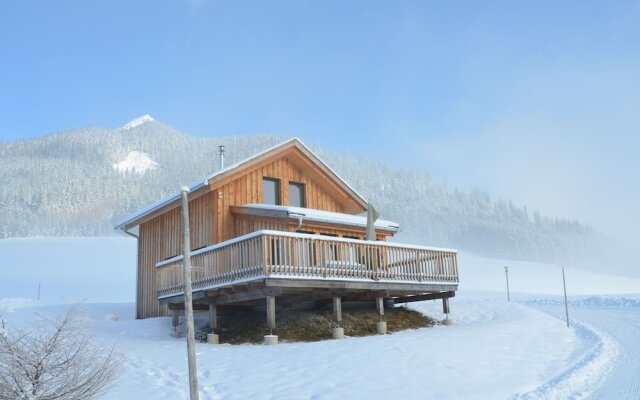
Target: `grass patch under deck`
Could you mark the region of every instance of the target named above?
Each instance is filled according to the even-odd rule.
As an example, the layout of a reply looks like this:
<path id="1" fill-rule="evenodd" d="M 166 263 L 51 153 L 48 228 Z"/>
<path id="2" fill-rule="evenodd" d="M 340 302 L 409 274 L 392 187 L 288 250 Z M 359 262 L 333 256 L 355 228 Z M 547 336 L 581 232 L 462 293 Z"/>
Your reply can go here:
<path id="1" fill-rule="evenodd" d="M 335 324 L 332 311 L 324 309 L 312 310 L 277 310 L 277 329 L 272 332 L 278 335 L 281 342 L 306 342 L 331 339 L 331 329 Z M 243 310 L 233 314 L 219 317 L 219 328 L 220 342 L 233 344 L 248 343 L 262 343 L 264 335 L 269 333 L 267 326 L 265 313 L 249 310 Z M 346 336 L 367 336 L 377 334 L 375 325 L 380 319 L 373 305 L 349 307 L 343 307 L 343 321 L 341 325 Z M 436 321 L 414 310 L 404 307 L 386 308 L 384 319 L 387 323 L 387 329 L 389 333 L 432 326 L 437 324 Z M 198 336 L 202 339 L 206 337 L 203 331 Z"/>

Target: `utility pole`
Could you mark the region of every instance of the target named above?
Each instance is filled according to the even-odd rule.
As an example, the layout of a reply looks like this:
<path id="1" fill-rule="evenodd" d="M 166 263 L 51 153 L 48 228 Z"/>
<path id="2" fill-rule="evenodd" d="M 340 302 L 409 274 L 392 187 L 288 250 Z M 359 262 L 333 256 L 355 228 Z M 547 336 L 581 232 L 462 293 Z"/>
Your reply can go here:
<path id="1" fill-rule="evenodd" d="M 191 400 L 199 400 L 195 347 L 195 338 L 193 312 L 192 298 L 190 238 L 188 199 L 189 188 L 183 187 L 181 190 L 183 229 L 183 271 L 184 291 L 185 313 L 187 328 L 187 340 L 190 396 Z"/>
<path id="2" fill-rule="evenodd" d="M 506 278 L 507 294 L 508 301 L 510 302 L 510 297 L 509 282 L 508 267 L 506 266 L 504 266 Z"/>
<path id="3" fill-rule="evenodd" d="M 568 306 L 567 296 L 566 285 L 565 272 L 564 267 L 562 267 L 563 287 L 564 291 L 565 309 L 566 315 L 566 319 L 567 327 L 570 327 L 569 319 Z"/>

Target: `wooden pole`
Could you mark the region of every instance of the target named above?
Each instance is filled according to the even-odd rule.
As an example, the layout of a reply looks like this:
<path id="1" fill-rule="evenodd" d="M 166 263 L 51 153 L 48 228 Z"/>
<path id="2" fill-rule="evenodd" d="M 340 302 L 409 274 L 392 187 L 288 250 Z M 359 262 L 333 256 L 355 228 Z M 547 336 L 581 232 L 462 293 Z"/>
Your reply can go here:
<path id="1" fill-rule="evenodd" d="M 184 290 L 185 312 L 187 331 L 188 364 L 189 373 L 190 395 L 191 400 L 199 400 L 195 347 L 195 336 L 192 299 L 191 266 L 189 214 L 188 205 L 188 197 L 189 189 L 185 187 L 181 191 L 182 204 L 183 234 L 183 272 Z"/>
<path id="2" fill-rule="evenodd" d="M 568 306 L 567 297 L 566 284 L 564 267 L 562 267 L 563 287 L 564 291 L 565 309 L 566 315 L 566 319 L 567 327 L 571 326 L 570 325 L 569 320 Z"/>
<path id="3" fill-rule="evenodd" d="M 507 293 L 508 301 L 510 301 L 510 295 L 509 284 L 508 267 L 506 266 L 503 268 L 505 269 L 506 281 L 507 289 Z"/>

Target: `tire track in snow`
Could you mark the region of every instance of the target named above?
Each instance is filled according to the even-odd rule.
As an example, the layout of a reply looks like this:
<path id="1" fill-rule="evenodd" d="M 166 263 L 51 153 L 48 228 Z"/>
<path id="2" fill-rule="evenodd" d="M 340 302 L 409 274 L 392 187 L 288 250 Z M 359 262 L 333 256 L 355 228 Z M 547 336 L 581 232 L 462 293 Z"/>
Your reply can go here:
<path id="1" fill-rule="evenodd" d="M 619 349 L 615 340 L 607 334 L 592 326 L 580 323 L 574 323 L 574 327 L 580 336 L 596 340 L 596 344 L 591 351 L 581 358 L 578 362 L 558 376 L 550 381 L 530 392 L 513 396 L 514 400 L 554 399 L 563 400 L 580 400 L 589 398 L 611 371 L 616 360 L 619 356 Z"/>
<path id="2" fill-rule="evenodd" d="M 596 321 L 602 329 L 606 329 L 620 344 L 620 356 L 607 380 L 589 397 L 590 400 L 627 399 L 640 400 L 640 308 L 609 309 L 603 308 L 578 310 L 578 317 L 585 320 L 589 319 L 592 324 Z"/>

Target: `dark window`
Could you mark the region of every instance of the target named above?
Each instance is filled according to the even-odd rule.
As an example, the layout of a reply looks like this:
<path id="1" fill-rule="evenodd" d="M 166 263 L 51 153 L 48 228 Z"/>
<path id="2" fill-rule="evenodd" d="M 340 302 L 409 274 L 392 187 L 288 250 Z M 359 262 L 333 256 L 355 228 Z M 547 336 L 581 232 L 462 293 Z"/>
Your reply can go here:
<path id="1" fill-rule="evenodd" d="M 294 182 L 290 182 L 288 186 L 289 194 L 289 205 L 297 207 L 305 207 L 304 184 Z"/>
<path id="2" fill-rule="evenodd" d="M 276 205 L 280 205 L 280 180 L 271 178 L 263 177 L 263 203 L 266 204 Z"/>

